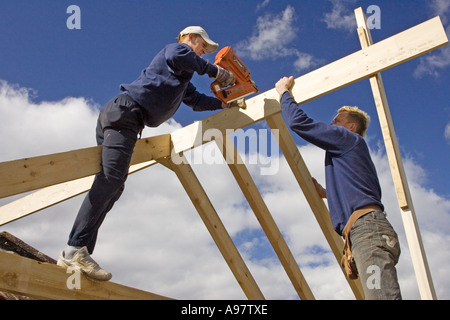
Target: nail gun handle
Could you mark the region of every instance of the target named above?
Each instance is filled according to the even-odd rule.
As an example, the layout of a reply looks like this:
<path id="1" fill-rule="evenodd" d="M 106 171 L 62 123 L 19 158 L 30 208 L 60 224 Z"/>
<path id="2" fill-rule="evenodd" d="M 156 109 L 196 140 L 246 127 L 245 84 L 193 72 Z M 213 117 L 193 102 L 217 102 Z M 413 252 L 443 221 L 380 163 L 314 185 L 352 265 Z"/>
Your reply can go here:
<path id="1" fill-rule="evenodd" d="M 217 83 L 218 81 L 220 85 L 223 89 L 223 87 L 227 87 L 235 83 L 236 81 L 236 79 L 233 73 L 233 72 L 230 71 L 225 69 L 218 65 L 216 65 L 218 69 L 217 75 L 216 77 Z"/>

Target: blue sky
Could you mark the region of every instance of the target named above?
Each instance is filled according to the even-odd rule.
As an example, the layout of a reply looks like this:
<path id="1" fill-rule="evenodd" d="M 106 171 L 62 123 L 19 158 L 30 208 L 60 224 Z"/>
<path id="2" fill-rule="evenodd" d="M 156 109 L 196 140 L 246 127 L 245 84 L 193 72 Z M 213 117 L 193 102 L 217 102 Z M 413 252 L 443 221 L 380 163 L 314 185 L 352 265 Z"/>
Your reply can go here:
<path id="1" fill-rule="evenodd" d="M 201 25 L 221 47 L 231 45 L 250 69 L 254 80 L 262 92 L 273 88 L 279 78 L 286 75 L 300 76 L 361 49 L 356 31 L 353 9 L 377 4 L 381 11 L 380 28 L 371 30 L 374 43 L 439 15 L 448 31 L 450 20 L 450 0 L 418 1 L 393 1 L 320 0 L 292 1 L 281 0 L 213 1 L 150 1 L 136 0 L 122 1 L 50 0 L 30 1 L 2 1 L 0 8 L 0 86 L 3 100 L 16 103 L 20 100 L 29 106 L 25 109 L 8 110 L 6 105 L 2 108 L 1 119 L 7 123 L 10 131 L 2 130 L 2 161 L 94 145 L 95 114 L 107 101 L 118 93 L 120 84 L 132 82 L 167 43 L 174 42 L 178 32 L 188 25 Z M 382 74 L 402 154 L 407 163 L 407 170 L 417 196 L 433 199 L 426 210 L 437 209 L 437 219 L 448 217 L 450 196 L 448 161 L 450 157 L 450 50 L 448 46 L 386 71 Z M 368 112 L 372 119 L 367 138 L 369 145 L 380 162 L 380 166 L 385 165 L 383 141 L 368 80 L 364 80 L 303 105 L 304 109 L 311 117 L 330 122 L 341 105 L 356 105 Z M 197 113 L 182 105 L 172 120 L 165 124 L 161 130 L 169 131 L 209 116 L 212 112 Z M 262 246 L 251 225 L 250 230 L 237 228 L 236 234 L 246 249 Z M 81 8 L 81 29 L 69 30 L 65 24 L 70 15 L 65 11 L 73 3 Z M 70 101 L 76 100 L 84 111 L 73 117 L 71 123 L 63 111 Z M 199 91 L 209 94 L 210 79 L 195 75 L 192 81 Z M 42 135 L 42 148 L 32 146 L 26 134 Z M 54 127 L 45 116 L 49 106 L 62 106 L 50 116 L 60 127 Z M 20 234 L 29 228 L 25 220 L 10 225 Z M 35 242 L 57 253 L 60 244 L 41 243 L 37 234 Z M 266 198 L 270 201 L 271 185 L 261 180 Z M 311 244 L 309 252 L 321 253 L 323 249 L 320 244 Z M 409 291 L 407 297 L 417 298 L 417 289 L 405 284 Z M 442 227 L 442 238 L 448 243 L 449 227 Z M 60 237 L 65 237 L 72 223 L 66 223 Z M 439 288 L 439 292 L 449 299 L 450 295 L 448 288 Z M 311 148 L 305 142 L 296 137 L 298 147 Z M 322 264 L 311 258 L 307 265 L 314 266 Z M 215 54 L 208 54 L 204 57 L 213 62 Z M 387 198 L 392 198 L 389 189 L 383 191 Z M 71 200 L 75 209 L 80 201 Z M 239 201 L 242 211 L 248 209 Z M 411 273 L 406 261 L 404 269 Z M 261 257 L 254 252 L 254 261 Z M 190 294 L 187 288 L 181 295 Z M 387 178 L 386 186 L 393 185 Z M 160 131 L 147 131 L 149 135 Z M 261 123 L 257 128 L 267 128 Z"/>

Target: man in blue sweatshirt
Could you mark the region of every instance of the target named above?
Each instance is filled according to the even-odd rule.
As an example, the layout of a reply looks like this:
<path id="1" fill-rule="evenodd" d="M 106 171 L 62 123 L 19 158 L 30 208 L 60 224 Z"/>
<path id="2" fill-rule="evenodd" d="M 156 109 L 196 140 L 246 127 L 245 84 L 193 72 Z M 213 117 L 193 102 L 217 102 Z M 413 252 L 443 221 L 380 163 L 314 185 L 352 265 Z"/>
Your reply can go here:
<path id="1" fill-rule="evenodd" d="M 101 268 L 90 256 L 94 249 L 99 228 L 107 214 L 123 192 L 131 158 L 137 139 L 145 126 L 156 127 L 171 118 L 178 109 L 182 102 L 191 107 L 196 111 L 215 110 L 229 107 L 216 98 L 199 93 L 190 81 L 194 74 L 205 75 L 216 79 L 225 87 L 235 82 L 234 74 L 201 58 L 206 53 L 211 53 L 217 50 L 218 44 L 211 40 L 205 30 L 198 26 L 190 26 L 181 31 L 177 39 L 178 43 L 169 44 L 158 53 L 150 64 L 134 82 L 120 86 L 122 93 L 108 102 L 100 113 L 96 131 L 98 144 L 102 146 L 102 170 L 96 176 L 92 186 L 81 206 L 70 234 L 67 248 L 61 252 L 57 265 L 77 268 L 92 279 L 103 281 L 111 279 L 112 275 Z"/>
<path id="2" fill-rule="evenodd" d="M 381 190 L 377 174 L 366 143 L 363 138 L 369 124 L 369 115 L 355 107 L 345 107 L 341 108 L 331 124 L 316 121 L 308 117 L 292 97 L 289 91 L 293 84 L 293 77 L 284 77 L 277 82 L 276 89 L 281 97 L 282 114 L 287 124 L 291 130 L 307 141 L 326 151 L 325 158 L 326 191 L 313 179 L 320 196 L 327 198 L 332 223 L 336 232 L 340 235 L 347 235 L 356 266 L 360 276 L 366 299 L 402 299 L 395 266 L 399 260 L 400 249 L 397 235 L 386 218 L 381 200 Z"/>

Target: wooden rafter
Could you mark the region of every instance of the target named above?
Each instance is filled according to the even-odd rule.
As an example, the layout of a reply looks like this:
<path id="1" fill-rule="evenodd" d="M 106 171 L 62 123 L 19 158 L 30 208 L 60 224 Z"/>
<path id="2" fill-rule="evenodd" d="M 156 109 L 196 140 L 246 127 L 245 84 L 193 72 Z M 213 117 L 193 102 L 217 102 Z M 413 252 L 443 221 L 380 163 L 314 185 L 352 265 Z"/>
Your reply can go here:
<path id="1" fill-rule="evenodd" d="M 248 298 L 252 300 L 258 300 L 265 299 L 252 275 L 238 251 L 207 195 L 195 174 L 192 168 L 183 156 L 181 160 L 178 164 L 170 160 L 165 163 L 173 170 L 177 176 L 215 242 L 239 284 Z"/>
<path id="2" fill-rule="evenodd" d="M 248 202 L 261 226 L 285 270 L 295 289 L 300 298 L 310 300 L 315 299 L 312 292 L 281 233 L 267 207 L 261 195 L 248 170 L 242 160 L 236 148 L 227 134 L 224 139 L 219 137 L 215 140 L 225 159 L 232 173 Z"/>

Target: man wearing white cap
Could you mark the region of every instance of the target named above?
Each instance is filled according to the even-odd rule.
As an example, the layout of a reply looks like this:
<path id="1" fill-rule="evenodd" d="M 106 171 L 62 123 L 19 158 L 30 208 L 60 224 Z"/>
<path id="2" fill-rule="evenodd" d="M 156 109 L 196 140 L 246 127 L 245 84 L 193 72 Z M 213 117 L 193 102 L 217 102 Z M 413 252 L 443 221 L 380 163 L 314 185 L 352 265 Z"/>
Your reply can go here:
<path id="1" fill-rule="evenodd" d="M 225 87 L 235 82 L 234 74 L 201 58 L 202 54 L 215 52 L 219 45 L 211 40 L 205 30 L 198 26 L 190 26 L 181 31 L 177 38 L 178 43 L 169 44 L 158 53 L 150 64 L 134 82 L 119 86 L 122 93 L 108 102 L 100 113 L 96 129 L 97 143 L 102 146 L 102 155 L 101 172 L 97 174 L 90 190 L 82 204 L 70 234 L 67 247 L 61 254 L 58 260 L 58 265 L 66 267 L 76 267 L 92 279 L 106 281 L 112 278 L 112 274 L 104 270 L 91 258 L 96 242 L 98 231 L 105 217 L 122 194 L 135 144 L 145 125 L 152 127 L 156 127 L 171 118 L 178 109 L 182 102 L 191 107 L 195 111 L 215 110 L 228 107 L 216 98 L 199 93 L 190 81 L 195 72 L 200 75 L 207 75 L 218 80 Z"/>
<path id="2" fill-rule="evenodd" d="M 211 40 L 206 32 L 202 27 L 198 26 L 190 26 L 181 31 L 176 40 L 180 42 L 182 42 L 184 38 L 190 34 L 192 35 L 199 36 L 205 41 L 206 47 L 203 48 L 207 51 L 204 53 L 214 53 L 218 48 L 218 44 Z M 200 52 L 195 52 L 200 56 L 202 55 L 205 54 Z"/>

